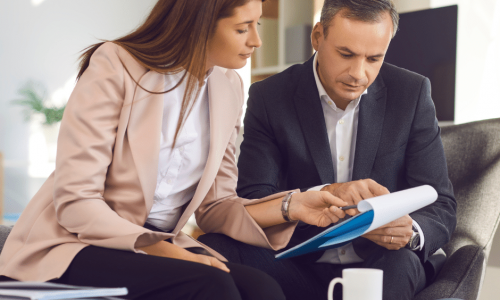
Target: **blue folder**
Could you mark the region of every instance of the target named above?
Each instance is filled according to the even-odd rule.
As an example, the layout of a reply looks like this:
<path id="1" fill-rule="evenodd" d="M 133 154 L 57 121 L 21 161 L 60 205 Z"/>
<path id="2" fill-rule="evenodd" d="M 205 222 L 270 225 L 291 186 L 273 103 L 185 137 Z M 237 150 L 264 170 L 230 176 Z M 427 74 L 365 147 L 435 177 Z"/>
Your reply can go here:
<path id="1" fill-rule="evenodd" d="M 308 240 L 275 256 L 278 260 L 297 256 L 313 252 L 336 248 L 347 244 L 354 239 L 362 235 L 370 226 L 374 217 L 374 210 L 369 210 L 353 217 L 341 223 L 329 228 L 323 232 Z"/>

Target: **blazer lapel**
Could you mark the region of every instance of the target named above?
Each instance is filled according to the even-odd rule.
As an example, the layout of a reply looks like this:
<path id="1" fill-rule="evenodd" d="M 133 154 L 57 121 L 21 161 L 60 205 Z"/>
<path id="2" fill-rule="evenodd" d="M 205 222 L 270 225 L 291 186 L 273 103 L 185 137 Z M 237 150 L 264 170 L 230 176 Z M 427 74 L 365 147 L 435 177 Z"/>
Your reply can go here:
<path id="1" fill-rule="evenodd" d="M 192 199 L 183 213 L 173 232 L 175 235 L 182 229 L 190 217 L 199 206 L 213 184 L 220 167 L 221 162 L 223 158 L 228 145 L 229 140 L 234 129 L 241 107 L 241 95 L 233 89 L 233 85 L 226 76 L 224 72 L 221 68 L 215 67 L 208 80 L 208 84 L 210 119 L 210 144 L 209 153 L 206 165 L 198 186 Z"/>
<path id="2" fill-rule="evenodd" d="M 369 178 L 374 162 L 378 147 L 383 126 L 386 107 L 386 103 L 387 91 L 381 76 L 378 76 L 374 83 L 369 87 L 367 95 L 364 95 L 360 103 L 357 136 L 353 170 L 353 176 L 352 180 L 356 180 Z"/>
<path id="3" fill-rule="evenodd" d="M 322 184 L 332 183 L 335 177 L 332 159 L 324 116 L 320 98 L 313 72 L 313 57 L 302 66 L 304 69 L 301 77 L 298 81 L 298 85 L 294 97 L 294 101 L 299 121 L 301 125 L 304 137 L 321 180 Z"/>
<path id="4" fill-rule="evenodd" d="M 137 170 L 140 183 L 143 191 L 146 207 L 145 218 L 147 216 L 153 204 L 153 199 L 156 186 L 156 179 L 158 166 L 163 109 L 163 98 L 164 94 L 152 94 L 137 86 L 135 96 L 131 106 L 129 122 L 127 129 L 127 134 L 129 141 L 133 159 Z M 140 83 L 146 90 L 163 92 L 164 86 L 164 76 L 158 73 L 149 71 L 141 78 Z"/>

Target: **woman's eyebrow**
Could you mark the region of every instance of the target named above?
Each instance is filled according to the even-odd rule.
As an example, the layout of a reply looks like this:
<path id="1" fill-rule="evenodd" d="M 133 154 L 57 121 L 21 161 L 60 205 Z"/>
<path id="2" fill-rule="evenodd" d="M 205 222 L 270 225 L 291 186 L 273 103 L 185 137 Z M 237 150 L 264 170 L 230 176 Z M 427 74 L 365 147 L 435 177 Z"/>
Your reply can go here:
<path id="1" fill-rule="evenodd" d="M 255 21 L 251 20 L 250 20 L 236 24 L 237 25 L 247 24 L 251 24 Z M 263 17 L 261 15 L 259 19 Z"/>
<path id="2" fill-rule="evenodd" d="M 249 24 L 253 23 L 254 21 L 253 20 L 249 20 L 249 21 L 242 22 L 235 25 Z"/>

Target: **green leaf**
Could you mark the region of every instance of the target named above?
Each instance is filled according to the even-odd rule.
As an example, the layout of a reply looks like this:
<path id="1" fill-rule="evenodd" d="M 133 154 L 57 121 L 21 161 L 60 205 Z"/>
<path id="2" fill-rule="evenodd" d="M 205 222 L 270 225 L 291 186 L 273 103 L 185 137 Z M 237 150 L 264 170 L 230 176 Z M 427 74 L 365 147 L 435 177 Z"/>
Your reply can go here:
<path id="1" fill-rule="evenodd" d="M 32 81 L 29 81 L 18 90 L 18 94 L 22 97 L 11 101 L 12 104 L 17 105 L 24 107 L 24 111 L 26 121 L 30 121 L 29 120 L 32 114 L 39 113 L 44 114 L 45 118 L 44 125 L 50 125 L 61 121 L 65 107 L 65 106 L 60 108 L 54 107 L 48 107 L 45 105 L 46 95 L 46 90 L 43 86 Z"/>

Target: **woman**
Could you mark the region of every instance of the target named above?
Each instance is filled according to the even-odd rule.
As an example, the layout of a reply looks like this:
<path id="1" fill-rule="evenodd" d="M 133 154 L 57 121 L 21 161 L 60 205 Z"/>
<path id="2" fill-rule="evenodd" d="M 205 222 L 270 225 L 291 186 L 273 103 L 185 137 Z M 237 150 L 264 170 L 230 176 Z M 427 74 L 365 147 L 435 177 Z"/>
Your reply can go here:
<path id="1" fill-rule="evenodd" d="M 298 220 L 324 227 L 345 215 L 336 207 L 346 205 L 343 201 L 325 192 L 297 193 L 285 199 L 290 205 L 283 218 L 281 208 L 284 193 L 257 200 L 247 200 L 236 197 L 235 141 L 239 127 L 243 101 L 242 83 L 234 69 L 243 67 L 254 49 L 261 44 L 256 27 L 262 11 L 262 0 L 159 0 L 143 25 L 129 35 L 112 42 L 96 44 L 84 52 L 78 82 L 68 102 L 60 129 L 56 169 L 26 208 L 10 234 L 0 257 L 0 275 L 22 281 L 50 281 L 78 285 L 114 287 L 126 286 L 129 290 L 130 299 L 284 299 L 279 286 L 267 275 L 251 268 L 221 262 L 224 258 L 180 231 L 194 211 L 201 228 L 208 232 L 221 232 L 246 243 L 274 249 L 283 248 L 288 242 Z"/>

